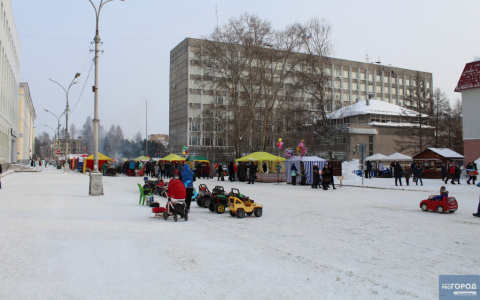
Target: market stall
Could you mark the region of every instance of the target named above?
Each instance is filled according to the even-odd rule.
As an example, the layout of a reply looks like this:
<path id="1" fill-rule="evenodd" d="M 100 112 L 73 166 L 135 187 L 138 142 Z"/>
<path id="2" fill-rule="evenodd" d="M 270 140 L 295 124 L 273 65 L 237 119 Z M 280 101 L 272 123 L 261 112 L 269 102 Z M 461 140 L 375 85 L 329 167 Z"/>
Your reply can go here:
<path id="1" fill-rule="evenodd" d="M 464 160 L 464 156 L 450 149 L 446 148 L 428 148 L 416 154 L 412 158 L 414 161 L 419 161 L 423 166 L 422 178 L 438 179 L 442 179 L 441 173 L 441 169 L 442 165 L 447 166 L 450 161 L 456 163 L 458 162 L 462 167 Z"/>
<path id="2" fill-rule="evenodd" d="M 300 174 L 300 162 L 303 162 L 305 170 L 306 176 L 306 184 L 313 184 L 313 165 L 317 164 L 320 171 L 327 161 L 319 157 L 315 156 L 295 156 L 290 158 L 284 162 L 286 174 L 291 174 L 292 164 L 296 167 L 298 174 Z M 287 176 L 287 183 L 291 183 L 291 176 Z M 298 178 L 297 183 L 301 181 Z"/>
<path id="3" fill-rule="evenodd" d="M 83 168 L 83 172 L 84 174 L 87 170 L 92 171 L 94 168 L 94 156 L 93 154 L 89 156 L 85 158 L 84 159 Z M 111 162 L 112 160 L 111 158 L 99 152 L 98 153 L 98 167 L 100 172 L 102 172 L 102 167 L 105 162 Z"/>
<path id="4" fill-rule="evenodd" d="M 286 180 L 285 175 L 285 169 L 283 165 L 284 164 L 280 164 L 281 168 L 279 177 L 275 168 L 277 164 L 286 160 L 285 158 L 281 157 L 265 152 L 256 152 L 235 160 L 235 164 L 236 163 L 244 162 L 245 163 L 253 161 L 257 164 L 258 169 L 257 176 L 257 181 L 264 182 L 275 182 L 279 181 L 283 182 Z M 263 172 L 263 165 L 266 164 L 267 172 Z"/>

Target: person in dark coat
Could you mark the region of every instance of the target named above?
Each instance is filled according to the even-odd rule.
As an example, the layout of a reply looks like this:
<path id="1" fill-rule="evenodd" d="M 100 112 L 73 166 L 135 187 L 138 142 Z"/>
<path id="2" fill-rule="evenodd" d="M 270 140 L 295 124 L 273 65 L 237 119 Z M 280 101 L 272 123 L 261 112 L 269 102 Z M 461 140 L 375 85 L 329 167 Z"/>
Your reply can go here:
<path id="1" fill-rule="evenodd" d="M 460 185 L 460 181 L 461 169 L 459 163 L 457 162 L 455 165 L 455 173 L 454 182 L 456 179 L 458 185 L 459 183 Z"/>
<path id="2" fill-rule="evenodd" d="M 423 168 L 420 163 L 417 163 L 414 170 L 414 176 L 416 180 L 416 184 L 417 186 L 419 181 L 423 187 L 422 175 L 423 169 Z"/>
<path id="3" fill-rule="evenodd" d="M 366 164 L 366 169 L 365 178 L 371 178 L 372 166 L 371 162 L 369 161 L 367 161 Z"/>
<path id="4" fill-rule="evenodd" d="M 406 185 L 409 186 L 409 180 L 412 174 L 412 172 L 411 168 L 407 166 L 405 169 L 404 175 L 405 177 Z"/>
<path id="5" fill-rule="evenodd" d="M 227 169 L 228 171 L 228 180 L 231 182 L 235 181 L 234 180 L 234 162 L 230 162 L 228 165 Z"/>
<path id="6" fill-rule="evenodd" d="M 319 168 L 317 164 L 314 164 L 314 165 L 312 169 L 313 181 L 311 187 L 316 189 L 317 188 L 318 188 L 320 181 L 320 177 Z"/>
<path id="7" fill-rule="evenodd" d="M 298 170 L 297 169 L 295 165 L 296 164 L 292 164 L 291 171 L 291 179 L 292 185 L 296 185 L 297 173 Z"/>
<path id="8" fill-rule="evenodd" d="M 399 181 L 400 185 L 401 186 L 402 186 L 402 182 L 401 179 L 403 174 L 403 170 L 399 162 L 397 161 L 394 166 L 394 173 L 395 181 L 395 185 L 398 186 L 397 181 Z"/>
<path id="9" fill-rule="evenodd" d="M 444 164 L 442 164 L 441 169 L 442 182 L 443 180 L 444 182 L 447 176 L 447 170 Z"/>
<path id="10" fill-rule="evenodd" d="M 189 165 L 185 164 L 181 173 L 181 179 L 184 184 L 185 184 L 186 191 L 186 195 L 185 202 L 187 207 L 187 211 L 189 211 L 193 193 L 193 188 L 194 174 L 191 170 Z"/>
<path id="11" fill-rule="evenodd" d="M 217 181 L 219 181 L 221 178 L 221 181 L 225 181 L 224 178 L 224 173 L 223 168 L 221 164 L 219 164 L 217 169 L 218 175 Z"/>
<path id="12" fill-rule="evenodd" d="M 327 164 L 325 164 L 322 170 L 322 184 L 323 190 L 328 190 L 328 187 L 331 182 L 331 178 L 330 171 Z"/>
<path id="13" fill-rule="evenodd" d="M 248 184 L 254 184 L 256 174 L 257 170 L 257 167 L 253 161 L 252 161 L 249 166 L 249 176 L 247 185 Z"/>
<path id="14" fill-rule="evenodd" d="M 328 168 L 330 175 L 330 184 L 332 184 L 333 189 L 337 189 L 335 187 L 334 181 L 334 177 L 333 168 L 331 164 L 330 165 L 329 163 Z M 370 174 L 370 178 L 371 180 L 371 176 Z"/>

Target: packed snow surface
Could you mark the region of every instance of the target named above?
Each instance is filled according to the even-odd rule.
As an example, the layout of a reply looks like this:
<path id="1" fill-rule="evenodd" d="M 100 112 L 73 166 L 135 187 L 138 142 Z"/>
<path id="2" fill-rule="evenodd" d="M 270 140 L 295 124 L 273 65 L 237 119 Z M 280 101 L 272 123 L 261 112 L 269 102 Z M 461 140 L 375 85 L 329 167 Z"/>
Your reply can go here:
<path id="1" fill-rule="evenodd" d="M 204 182 L 210 189 L 221 184 L 228 192 L 233 186 L 263 205 L 263 216 L 239 219 L 226 214 L 217 214 L 197 206 L 193 201 L 188 222 L 149 218 L 151 207 L 138 205 L 139 191 L 137 183 L 143 184 L 143 177 L 103 177 L 105 196 L 88 196 L 89 176 L 75 172 L 68 174 L 51 167 L 35 173 L 4 173 L 0 195 L 0 283 L 0 299 L 411 299 L 438 299 L 438 275 L 479 275 L 480 219 L 472 216 L 478 205 L 480 188 L 466 184 L 464 177 L 461 185 L 446 185 L 449 192 L 459 201 L 459 209 L 454 215 L 420 211 L 419 202 L 430 195 L 437 194 L 443 182 L 424 178 L 424 185 L 395 186 L 393 179 L 363 179 L 351 173 L 355 168 L 355 164 L 344 166 L 344 179 L 341 187 L 336 177 L 337 189 L 322 190 L 304 186 L 269 183 L 220 182 L 215 179 L 197 179 L 194 186 Z M 166 198 L 155 196 L 164 207 Z"/>

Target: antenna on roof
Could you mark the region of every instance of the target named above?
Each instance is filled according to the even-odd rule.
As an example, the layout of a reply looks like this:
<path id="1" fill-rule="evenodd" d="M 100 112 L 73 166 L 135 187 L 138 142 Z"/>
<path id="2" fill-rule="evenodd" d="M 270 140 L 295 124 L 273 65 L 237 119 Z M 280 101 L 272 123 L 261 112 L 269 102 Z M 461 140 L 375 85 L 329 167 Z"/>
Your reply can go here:
<path id="1" fill-rule="evenodd" d="M 217 5 L 215 5 L 215 9 L 216 21 L 216 27 L 218 30 L 218 14 Z"/>
<path id="2" fill-rule="evenodd" d="M 366 63 L 370 63 L 369 62 L 368 50 L 366 50 L 365 58 L 366 62 Z"/>

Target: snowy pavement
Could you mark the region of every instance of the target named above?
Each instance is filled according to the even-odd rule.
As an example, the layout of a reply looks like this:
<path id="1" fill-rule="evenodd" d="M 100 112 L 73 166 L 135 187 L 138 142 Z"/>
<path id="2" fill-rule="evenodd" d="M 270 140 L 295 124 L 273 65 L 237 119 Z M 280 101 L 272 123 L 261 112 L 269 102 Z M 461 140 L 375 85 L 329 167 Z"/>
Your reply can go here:
<path id="1" fill-rule="evenodd" d="M 454 215 L 420 211 L 419 201 L 439 192 L 442 181 L 424 179 L 424 186 L 395 187 L 393 179 L 364 179 L 363 186 L 360 177 L 347 175 L 338 189 L 325 191 L 308 187 L 269 183 L 249 185 L 245 183 L 198 179 L 195 184 L 205 183 L 211 189 L 219 183 L 228 191 L 234 186 L 264 206 L 263 217 L 232 218 L 228 213 L 218 215 L 198 206 L 193 202 L 188 222 L 149 218 L 150 207 L 138 205 L 139 194 L 137 183 L 143 184 L 143 177 L 103 177 L 105 196 L 88 197 L 89 176 L 77 173 L 65 174 L 60 170 L 49 167 L 38 173 L 15 173 L 2 178 L 0 194 L 0 299 L 293 299 L 438 299 L 438 275 L 478 275 L 480 259 L 479 219 L 472 216 L 478 205 L 480 188 L 472 185 L 447 185 L 447 190 L 459 201 L 459 209 Z M 164 206 L 165 198 L 154 196 Z"/>

